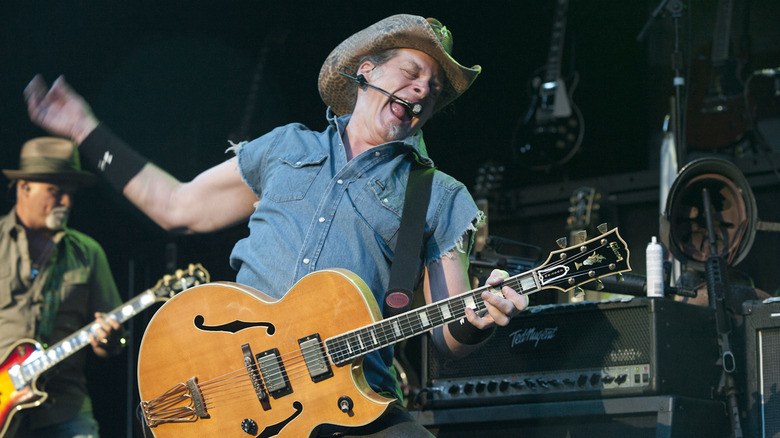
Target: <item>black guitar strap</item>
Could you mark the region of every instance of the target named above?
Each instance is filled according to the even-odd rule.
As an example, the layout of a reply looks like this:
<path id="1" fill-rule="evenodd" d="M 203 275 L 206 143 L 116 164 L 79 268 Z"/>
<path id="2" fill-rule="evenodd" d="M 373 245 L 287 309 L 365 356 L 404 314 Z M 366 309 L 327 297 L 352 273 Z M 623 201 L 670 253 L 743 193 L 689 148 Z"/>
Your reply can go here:
<path id="1" fill-rule="evenodd" d="M 422 241 L 426 221 L 425 219 L 430 197 L 432 181 L 435 169 L 421 166 L 415 161 L 409 174 L 400 226 L 391 269 L 388 289 L 385 295 L 383 314 L 386 319 L 410 309 L 417 278 L 418 262 L 422 249 Z"/>

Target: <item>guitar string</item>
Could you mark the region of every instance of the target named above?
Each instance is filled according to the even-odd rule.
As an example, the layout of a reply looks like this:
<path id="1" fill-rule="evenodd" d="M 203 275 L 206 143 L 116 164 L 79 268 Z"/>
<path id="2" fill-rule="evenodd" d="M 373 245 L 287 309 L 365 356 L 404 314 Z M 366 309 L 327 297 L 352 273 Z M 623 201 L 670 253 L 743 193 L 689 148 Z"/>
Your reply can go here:
<path id="1" fill-rule="evenodd" d="M 216 378 L 210 379 L 198 385 L 204 398 L 204 403 L 211 404 L 222 402 L 224 397 L 235 401 L 235 394 L 245 388 L 234 384 L 244 385 L 253 391 L 246 393 L 256 396 L 249 373 L 246 366 L 242 369 L 232 371 Z M 256 372 L 267 382 L 276 382 L 280 379 L 286 380 L 285 385 L 291 385 L 295 381 L 310 374 L 303 358 L 305 354 L 301 349 L 278 356 L 282 363 L 279 371 L 264 374 L 257 363 L 252 364 L 249 371 Z M 492 286 L 484 286 L 451 299 L 448 304 L 454 313 L 461 315 L 466 309 L 465 297 L 471 296 L 479 310 L 485 307 L 485 303 L 481 298 L 481 291 L 496 289 Z M 337 342 L 333 343 L 333 347 L 337 350 L 350 347 L 348 338 L 352 335 L 353 341 L 360 340 L 359 336 L 371 331 L 371 327 L 359 329 L 349 334 L 336 336 Z M 564 263 L 570 263 L 580 259 L 589 257 L 589 254 L 602 248 L 607 245 L 602 244 L 592 251 L 581 252 L 568 259 L 561 259 L 551 262 L 545 266 L 554 267 Z M 521 274 L 517 276 L 508 278 L 501 286 L 509 286 L 515 289 L 522 289 L 521 280 L 528 275 Z M 416 322 L 410 317 L 404 318 L 397 317 L 396 321 L 405 329 L 416 327 L 422 328 L 418 318 Z M 327 358 L 328 354 L 325 350 L 326 342 L 322 342 L 317 344 L 322 355 Z M 360 352 L 355 357 L 365 354 L 373 350 L 365 350 L 365 346 L 357 349 L 351 348 Z M 521 291 L 522 294 L 527 295 L 540 291 L 542 287 L 537 287 L 529 291 Z M 387 333 L 383 332 L 379 336 L 385 338 L 385 343 L 389 346 Z M 573 278 L 588 275 L 588 272 L 573 274 Z M 443 323 L 447 318 L 435 322 L 434 327 Z M 397 337 L 390 337 L 391 341 L 397 342 Z M 286 379 L 282 376 L 285 370 L 287 372 Z M 372 327 L 382 325 L 381 321 Z"/>
<path id="2" fill-rule="evenodd" d="M 231 375 L 233 377 L 212 379 L 206 382 L 200 387 L 204 403 L 208 408 L 224 408 L 228 405 L 247 399 L 254 400 L 257 396 L 248 374 L 245 370 L 238 370 L 226 375 L 227 376 Z M 301 354 L 293 354 L 291 353 L 286 356 L 292 356 L 298 360 L 287 359 L 283 361 L 288 372 L 287 384 L 294 386 L 294 382 L 303 377 L 307 377 L 308 373 L 304 361 L 300 360 Z M 280 373 L 271 373 L 263 377 L 267 380 L 273 381 L 273 379 L 281 377 Z M 259 371 L 259 366 L 255 364 L 251 367 L 252 370 Z"/>
<path id="3" fill-rule="evenodd" d="M 236 401 L 237 395 L 254 400 L 258 398 L 248 372 L 244 370 L 235 370 L 217 378 L 208 380 L 199 386 L 204 403 L 207 407 L 225 407 L 225 401 L 232 402 Z M 310 378 L 310 374 L 305 366 L 305 361 L 301 359 L 302 353 L 287 353 L 288 359 L 282 361 L 287 372 L 286 385 L 294 388 L 295 382 L 302 378 Z M 282 378 L 282 372 L 264 374 L 256 363 L 249 367 L 260 374 L 266 382 Z M 224 376 L 233 376 L 227 378 Z"/>
<path id="4" fill-rule="evenodd" d="M 207 401 L 212 404 L 217 401 L 221 401 L 220 395 L 229 395 L 245 386 L 250 389 L 252 394 L 255 394 L 250 375 L 245 366 L 241 369 L 234 370 L 217 377 L 197 383 L 205 404 Z M 309 375 L 308 369 L 305 365 L 305 361 L 301 359 L 304 354 L 299 350 L 279 356 L 282 363 L 282 365 L 287 372 L 287 380 L 291 383 Z M 273 382 L 283 378 L 283 371 L 264 374 L 257 363 L 253 363 L 250 367 L 250 371 L 258 373 L 267 382 Z M 324 347 L 320 347 L 320 351 L 324 353 Z"/>
<path id="5" fill-rule="evenodd" d="M 499 290 L 492 286 L 485 286 L 449 299 L 447 304 L 451 313 L 463 315 L 466 307 L 466 297 L 470 296 L 476 306 L 476 310 L 483 310 L 485 307 L 480 295 L 482 291 Z M 522 291 L 522 280 L 528 276 L 536 273 L 537 269 L 530 273 L 525 273 L 506 279 L 501 286 L 508 286 L 521 291 L 520 294 L 527 295 L 540 291 L 544 285 L 535 285 L 534 290 Z M 551 262 L 544 267 L 553 268 L 563 264 L 575 263 L 581 259 L 590 257 L 590 254 L 607 246 L 604 242 L 595 248 L 578 253 L 571 257 Z M 412 328 L 424 328 L 418 318 L 413 318 L 407 314 L 392 319 L 380 322 L 377 324 L 399 322 L 402 331 Z M 371 330 L 363 328 L 347 334 L 340 335 L 334 345 L 342 348 L 349 347 L 350 341 L 360 340 L 360 336 Z M 436 316 L 434 326 L 439 326 L 442 322 L 438 315 L 432 315 L 431 310 L 442 305 L 442 303 L 434 303 L 412 313 L 415 316 L 425 312 L 427 317 Z M 564 276 L 575 278 L 585 276 L 591 277 L 588 271 Z M 366 354 L 362 347 L 358 354 Z"/>
<path id="6" fill-rule="evenodd" d="M 402 330 L 416 327 L 423 328 L 423 326 L 415 316 L 425 313 L 427 317 L 436 316 L 435 326 L 442 322 L 434 310 L 443 305 L 442 301 L 425 306 L 409 314 L 400 315 L 394 319 L 379 321 L 378 325 L 399 322 Z M 447 303 L 451 312 L 462 314 L 465 309 L 467 296 L 471 298 L 477 306 L 477 310 L 483 310 L 484 302 L 481 298 L 481 292 L 495 290 L 501 292 L 493 286 L 485 286 L 449 299 Z M 535 272 L 521 274 L 507 279 L 499 286 L 508 286 L 520 291 L 525 296 L 539 291 L 545 286 L 534 284 L 535 289 L 527 291 L 523 290 L 522 281 L 530 275 L 534 276 Z M 553 268 L 565 263 L 575 263 L 581 259 L 590 257 L 593 251 L 598 251 L 608 245 L 602 244 L 592 250 L 578 253 L 569 258 L 550 262 L 546 267 Z M 371 329 L 362 328 L 352 333 L 337 336 L 340 340 L 333 344 L 342 347 L 350 341 L 350 337 L 359 339 L 360 335 Z M 586 276 L 591 277 L 587 271 L 563 276 L 567 278 L 576 278 Z"/>
<path id="7" fill-rule="evenodd" d="M 461 315 L 466 306 L 466 297 L 470 295 L 477 305 L 477 310 L 482 310 L 484 303 L 477 295 L 486 290 L 496 289 L 491 286 L 486 286 L 453 298 L 447 304 L 451 312 L 455 312 Z M 588 248 L 584 246 L 592 242 L 585 242 L 582 247 L 587 249 L 567 258 L 563 258 L 552 262 L 544 266 L 549 269 L 554 268 L 562 264 L 568 264 L 575 263 L 579 260 L 590 257 L 590 255 L 606 247 L 607 243 L 602 240 L 596 248 Z M 522 291 L 522 281 L 530 274 L 524 273 L 517 276 L 508 278 L 503 284 L 512 287 L 525 295 L 537 292 L 543 288 L 544 284 L 534 284 L 535 290 Z M 395 321 L 400 323 L 401 330 L 405 330 L 413 326 L 422 329 L 423 325 L 418 318 L 408 317 L 401 315 Z M 342 348 L 351 341 L 360 341 L 360 336 L 365 334 L 367 330 L 363 329 L 347 335 L 341 335 L 339 341 L 333 344 Z M 435 303 L 413 313 L 415 317 L 425 312 L 427 317 L 440 316 L 429 311 L 440 304 Z M 587 276 L 586 282 L 596 278 L 590 276 L 590 271 L 565 275 L 564 278 L 568 277 L 575 278 Z M 365 349 L 358 349 L 359 354 L 365 354 Z M 437 320 L 435 325 L 439 325 L 443 321 Z M 531 271 L 530 276 L 536 273 Z"/>

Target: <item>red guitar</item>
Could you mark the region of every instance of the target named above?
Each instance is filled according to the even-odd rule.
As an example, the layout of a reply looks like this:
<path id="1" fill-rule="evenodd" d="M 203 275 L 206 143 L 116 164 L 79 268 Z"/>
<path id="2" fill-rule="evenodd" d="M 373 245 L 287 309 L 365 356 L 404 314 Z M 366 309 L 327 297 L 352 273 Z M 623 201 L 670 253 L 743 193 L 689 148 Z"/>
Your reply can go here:
<path id="1" fill-rule="evenodd" d="M 158 310 L 148 325 L 139 352 L 138 375 L 143 419 L 156 437 L 278 437 L 299 438 L 309 436 L 318 425 L 325 423 L 347 426 L 363 426 L 379 417 L 393 400 L 378 395 L 368 385 L 362 372 L 362 357 L 366 354 L 464 317 L 466 306 L 478 312 L 486 308 L 481 292 L 501 293 L 500 288 L 483 287 L 383 320 L 379 308 L 366 284 L 354 274 L 346 270 L 330 269 L 306 275 L 279 301 L 249 287 L 225 282 L 199 286 L 177 295 Z M 602 277 L 629 270 L 629 250 L 614 229 L 577 246 L 553 252 L 542 266 L 507 279 L 504 283 L 522 294 L 531 294 L 546 288 L 566 290 Z"/>
<path id="2" fill-rule="evenodd" d="M 729 54 L 731 21 L 733 5 L 731 0 L 719 0 L 711 54 L 700 54 L 692 66 L 692 78 L 686 113 L 686 143 L 690 149 L 718 149 L 733 145 L 741 141 L 750 128 L 748 112 L 753 105 L 750 95 L 746 104 L 745 89 L 741 74 L 746 59 L 731 58 Z"/>
<path id="3" fill-rule="evenodd" d="M 6 353 L 6 358 L 0 367 L 0 436 L 5 436 L 13 419 L 14 414 L 24 409 L 38 406 L 46 400 L 48 395 L 37 388 L 37 380 L 45 372 L 89 344 L 89 334 L 98 328 L 92 323 L 45 350 L 34 340 L 21 340 Z M 175 275 L 167 275 L 154 286 L 121 306 L 108 313 L 105 318 L 114 318 L 122 324 L 156 302 L 165 300 L 177 293 L 192 286 L 209 282 L 209 275 L 200 264 L 189 266 L 187 271 L 178 270 Z"/>

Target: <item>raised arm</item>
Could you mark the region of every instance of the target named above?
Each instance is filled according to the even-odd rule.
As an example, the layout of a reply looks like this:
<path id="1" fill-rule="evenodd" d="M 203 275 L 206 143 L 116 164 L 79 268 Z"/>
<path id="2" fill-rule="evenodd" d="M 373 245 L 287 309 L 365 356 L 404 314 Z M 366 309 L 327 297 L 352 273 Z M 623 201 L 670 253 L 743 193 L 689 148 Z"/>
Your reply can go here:
<path id="1" fill-rule="evenodd" d="M 233 158 L 205 171 L 189 182 L 182 182 L 152 163 L 141 163 L 117 188 L 134 204 L 161 227 L 167 230 L 184 233 L 210 232 L 232 225 L 246 219 L 253 211 L 257 197 L 242 179 L 237 166 L 237 160 Z M 40 76 L 36 75 L 24 90 L 30 119 L 49 133 L 70 139 L 80 145 L 86 141 L 95 141 L 95 137 L 87 138 L 97 133 L 99 123 L 87 102 L 66 83 L 63 77 L 59 77 L 49 88 Z M 100 131 L 99 141 L 121 143 L 122 148 L 128 147 L 112 134 Z M 125 164 L 116 163 L 112 166 L 120 166 Z"/>
<path id="2" fill-rule="evenodd" d="M 152 163 L 147 163 L 141 171 L 124 186 L 123 194 L 142 211 L 164 229 L 180 233 L 198 233 L 214 231 L 233 225 L 247 219 L 254 210 L 254 203 L 259 200 L 254 193 L 243 181 L 238 170 L 237 158 L 232 158 L 199 174 L 190 182 L 182 183 Z"/>

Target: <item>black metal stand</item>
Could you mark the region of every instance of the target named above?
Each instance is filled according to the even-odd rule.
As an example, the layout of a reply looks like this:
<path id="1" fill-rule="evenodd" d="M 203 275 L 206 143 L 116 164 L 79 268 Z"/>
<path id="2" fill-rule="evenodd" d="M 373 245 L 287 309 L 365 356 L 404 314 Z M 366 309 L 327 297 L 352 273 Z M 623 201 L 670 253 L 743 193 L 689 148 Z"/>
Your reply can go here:
<path id="1" fill-rule="evenodd" d="M 685 140 L 684 123 L 684 92 L 685 80 L 683 74 L 683 57 L 680 48 L 680 21 L 684 7 L 681 0 L 662 0 L 653 12 L 643 28 L 637 36 L 637 41 L 642 42 L 645 37 L 647 32 L 652 24 L 664 8 L 672 15 L 674 22 L 674 50 L 672 56 L 672 68 L 674 72 L 673 83 L 675 93 L 672 101 L 670 118 L 672 124 L 671 128 L 674 135 L 677 158 L 677 163 L 685 163 L 686 159 L 687 149 Z"/>
<path id="2" fill-rule="evenodd" d="M 732 431 L 732 438 L 739 438 L 743 437 L 737 400 L 735 380 L 734 376 L 736 368 L 736 362 L 730 345 L 731 325 L 726 309 L 726 303 L 730 297 L 730 286 L 728 278 L 728 266 L 717 250 L 717 240 L 713 223 L 710 195 L 708 189 L 704 188 L 702 193 L 707 229 L 707 233 L 710 253 L 706 266 L 709 305 L 715 313 L 716 326 L 721 353 L 722 375 L 719 390 L 727 399 Z"/>

